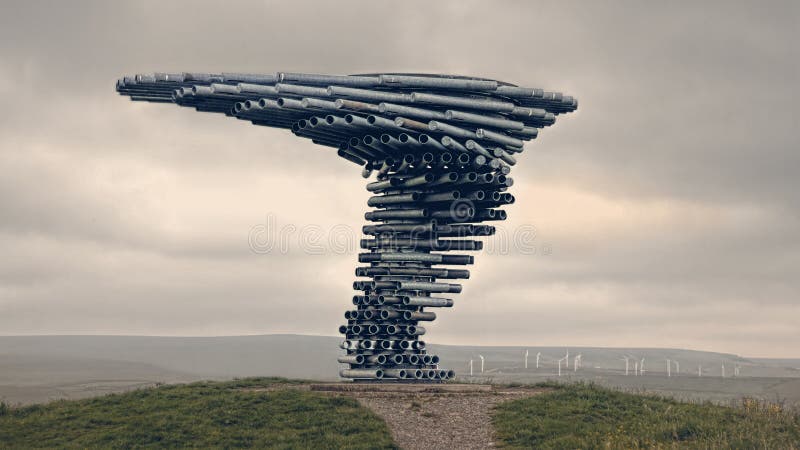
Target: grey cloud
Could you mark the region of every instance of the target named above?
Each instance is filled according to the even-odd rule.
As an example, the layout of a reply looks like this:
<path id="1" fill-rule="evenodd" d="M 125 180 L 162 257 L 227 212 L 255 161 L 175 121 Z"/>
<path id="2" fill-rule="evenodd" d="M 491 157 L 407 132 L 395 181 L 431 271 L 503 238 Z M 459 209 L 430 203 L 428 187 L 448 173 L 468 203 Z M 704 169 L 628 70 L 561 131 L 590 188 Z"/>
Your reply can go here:
<path id="1" fill-rule="evenodd" d="M 113 93 L 113 81 L 123 74 L 164 70 L 271 72 L 277 70 L 341 73 L 388 71 L 464 73 L 560 90 L 580 98 L 579 112 L 563 117 L 528 147 L 514 171 L 516 203 L 510 210 L 509 228 L 542 219 L 535 243 L 552 245 L 553 255 L 480 255 L 458 307 L 442 313 L 429 339 L 457 343 L 576 343 L 596 345 L 682 346 L 760 355 L 790 355 L 800 344 L 791 322 L 797 315 L 800 207 L 795 167 L 800 167 L 797 150 L 798 56 L 795 26 L 800 16 L 796 2 L 720 2 L 647 4 L 633 1 L 533 3 L 518 1 L 405 2 L 402 8 L 374 2 L 131 2 L 5 2 L 0 23 L 0 280 L 0 333 L 232 334 L 282 332 L 332 334 L 349 302 L 354 254 L 310 256 L 295 248 L 287 254 L 255 255 L 247 246 L 248 231 L 273 213 L 281 224 L 360 227 L 367 195 L 356 170 L 329 151 L 295 139 L 291 134 L 177 107 L 131 103 Z M 563 187 L 599 197 L 598 211 L 572 204 L 568 194 L 550 211 L 524 197 L 528 186 Z M 669 220 L 654 219 L 653 201 L 672 205 Z M 604 209 L 620 209 L 605 223 Z M 563 226 L 566 219 L 586 226 Z"/>

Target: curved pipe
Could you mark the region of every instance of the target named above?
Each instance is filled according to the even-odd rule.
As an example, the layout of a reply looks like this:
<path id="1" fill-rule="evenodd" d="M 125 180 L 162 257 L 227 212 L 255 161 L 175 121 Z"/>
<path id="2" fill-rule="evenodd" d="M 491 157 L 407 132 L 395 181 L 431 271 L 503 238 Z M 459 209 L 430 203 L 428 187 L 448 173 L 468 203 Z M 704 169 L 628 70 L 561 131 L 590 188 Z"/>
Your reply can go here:
<path id="1" fill-rule="evenodd" d="M 513 195 L 505 191 L 515 183 L 509 174 L 525 142 L 538 137 L 539 129 L 554 124 L 557 114 L 575 110 L 578 101 L 562 93 L 520 87 L 472 77 L 388 74 L 346 76 L 280 72 L 273 74 L 160 73 L 121 78 L 115 85 L 118 92 L 137 101 L 172 102 L 201 111 L 222 113 L 257 125 L 287 129 L 322 146 L 333 148 L 338 156 L 359 166 L 358 174 L 377 177 L 366 186 L 372 194 L 367 204 L 378 209 L 364 214 L 371 223 L 362 229 L 370 237 L 359 242 L 364 251 L 357 258 L 366 265 L 356 269 L 356 275 L 371 280 L 354 282 L 353 288 L 364 292 L 351 298 L 355 309 L 345 312 L 346 324 L 338 327 L 347 339 L 339 345 L 347 352 L 338 361 L 351 366 L 341 376 L 359 379 L 424 379 L 438 382 L 453 377 L 452 371 L 438 370 L 439 356 L 426 354 L 424 342 L 417 339 L 426 332 L 418 323 L 435 319 L 436 315 L 426 308 L 452 306 L 453 300 L 429 296 L 433 293 L 458 293 L 462 286 L 441 281 L 469 277 L 469 271 L 449 267 L 474 263 L 474 256 L 445 252 L 481 250 L 482 242 L 468 237 L 493 235 L 495 228 L 478 222 L 506 219 L 506 212 L 498 207 L 516 202 Z"/>

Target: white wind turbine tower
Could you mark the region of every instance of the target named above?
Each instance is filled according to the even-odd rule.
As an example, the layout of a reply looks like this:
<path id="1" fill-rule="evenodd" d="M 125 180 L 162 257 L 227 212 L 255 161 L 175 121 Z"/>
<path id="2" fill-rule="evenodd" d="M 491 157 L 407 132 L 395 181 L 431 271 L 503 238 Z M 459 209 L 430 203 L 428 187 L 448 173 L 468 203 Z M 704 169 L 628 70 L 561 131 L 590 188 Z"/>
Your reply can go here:
<path id="1" fill-rule="evenodd" d="M 566 357 L 565 355 L 566 363 L 566 367 L 569 367 L 569 349 L 566 349 Z"/>
<path id="2" fill-rule="evenodd" d="M 740 368 L 739 364 L 735 364 L 734 369 L 734 377 L 738 377 L 740 373 Z"/>
<path id="3" fill-rule="evenodd" d="M 536 359 L 536 368 L 539 369 L 540 358 L 541 356 L 541 352 L 537 352 Z"/>
<path id="4" fill-rule="evenodd" d="M 645 363 L 645 358 L 642 358 L 641 361 L 639 368 L 639 375 L 642 377 L 645 371 L 644 367 Z"/>
<path id="5" fill-rule="evenodd" d="M 698 377 L 702 377 L 702 365 L 698 365 Z"/>
<path id="6" fill-rule="evenodd" d="M 578 367 L 582 365 L 582 354 L 577 354 L 573 359 L 573 371 L 576 372 L 577 372 Z"/>
<path id="7" fill-rule="evenodd" d="M 628 376 L 629 374 L 629 362 L 630 358 L 628 356 L 624 356 L 620 359 L 623 359 L 625 362 L 625 375 Z"/>
<path id="8" fill-rule="evenodd" d="M 478 355 L 481 361 L 481 373 L 484 373 L 484 361 L 485 361 L 483 356 L 482 355 Z"/>
<path id="9" fill-rule="evenodd" d="M 725 378 L 725 369 L 724 362 L 721 366 L 721 377 L 724 378 Z"/>
<path id="10" fill-rule="evenodd" d="M 561 373 L 562 361 L 568 361 L 567 357 L 563 357 L 565 358 L 562 358 L 557 361 L 558 363 L 558 376 L 561 376 Z M 566 367 L 568 368 L 568 362 Z"/>
<path id="11" fill-rule="evenodd" d="M 527 348 L 525 352 L 524 367 L 526 369 L 528 369 L 528 361 L 529 351 Z"/>
<path id="12" fill-rule="evenodd" d="M 679 367 L 680 369 L 679 362 L 677 361 L 678 360 L 674 361 L 676 366 L 676 375 L 679 375 L 680 372 Z"/>
<path id="13" fill-rule="evenodd" d="M 666 359 L 666 366 L 667 376 L 670 377 L 671 377 L 671 361 L 670 359 Z"/>
<path id="14" fill-rule="evenodd" d="M 470 358 L 469 363 L 470 376 L 473 376 L 473 359 L 471 359 Z"/>
<path id="15" fill-rule="evenodd" d="M 639 375 L 639 364 L 637 360 L 634 365 L 634 375 L 637 376 Z"/>

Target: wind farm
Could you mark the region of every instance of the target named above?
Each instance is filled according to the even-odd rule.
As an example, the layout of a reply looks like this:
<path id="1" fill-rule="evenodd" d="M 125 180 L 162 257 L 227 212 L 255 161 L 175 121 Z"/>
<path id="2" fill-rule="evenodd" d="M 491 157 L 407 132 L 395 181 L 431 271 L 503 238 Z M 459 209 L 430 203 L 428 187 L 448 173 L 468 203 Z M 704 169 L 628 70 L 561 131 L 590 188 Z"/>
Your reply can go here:
<path id="1" fill-rule="evenodd" d="M 336 381 L 337 351 L 329 345 L 338 341 L 334 336 L 265 335 L 205 338 L 108 336 L 36 336 L 0 337 L 0 397 L 8 402 L 25 404 L 64 398 L 80 398 L 142 387 L 147 385 L 266 375 L 324 381 Z M 584 381 L 635 392 L 652 392 L 682 400 L 728 402 L 747 397 L 769 400 L 781 399 L 800 406 L 800 358 L 784 360 L 753 358 L 731 354 L 681 349 L 637 348 L 569 347 L 571 365 L 565 366 L 567 347 L 549 346 L 532 346 L 520 347 L 444 345 L 430 344 L 431 350 L 450 361 L 459 374 L 454 382 L 525 385 L 553 381 L 563 383 Z M 654 362 L 648 370 L 642 370 L 641 359 Z M 722 376 L 722 365 L 736 368 Z M 274 363 L 292 358 L 292 366 Z M 524 367 L 526 352 L 529 356 L 528 367 Z M 702 377 L 697 369 L 702 366 Z"/>

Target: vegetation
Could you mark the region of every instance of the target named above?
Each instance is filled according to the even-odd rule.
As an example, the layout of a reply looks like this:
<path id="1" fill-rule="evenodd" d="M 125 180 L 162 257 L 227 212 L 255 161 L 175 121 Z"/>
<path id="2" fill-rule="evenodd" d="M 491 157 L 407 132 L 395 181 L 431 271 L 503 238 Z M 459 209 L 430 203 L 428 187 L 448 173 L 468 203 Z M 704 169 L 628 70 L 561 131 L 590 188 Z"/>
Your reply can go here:
<path id="1" fill-rule="evenodd" d="M 220 382 L 206 382 L 183 385 L 172 385 L 76 401 L 63 401 L 18 408 L 0 402 L 0 448 L 102 448 L 177 447 L 218 448 L 222 447 L 379 449 L 396 448 L 385 423 L 348 396 L 323 394 L 301 389 L 303 382 L 272 378 L 257 378 Z M 620 448 L 765 448 L 800 449 L 800 415 L 795 411 L 786 411 L 779 405 L 747 400 L 735 408 L 706 404 L 691 404 L 654 396 L 623 393 L 589 384 L 566 385 L 550 383 L 538 386 L 550 388 L 546 393 L 496 405 L 493 418 L 497 445 L 512 448 Z M 414 399 L 410 406 L 418 411 L 423 405 Z"/>
<path id="2" fill-rule="evenodd" d="M 0 407 L 0 448 L 59 447 L 76 448 L 139 447 L 234 447 L 249 446 L 263 448 L 343 448 L 348 449 L 371 448 L 395 448 L 385 423 L 352 399 L 289 388 L 286 384 L 302 383 L 272 378 L 261 378 L 221 382 L 206 382 L 183 385 L 172 385 L 76 401 L 62 401 L 19 408 Z"/>
<path id="3" fill-rule="evenodd" d="M 800 416 L 797 412 L 785 411 L 778 405 L 749 400 L 744 401 L 740 407 L 734 408 L 708 404 L 691 404 L 654 396 L 628 394 L 588 384 L 560 385 L 549 384 L 553 391 L 536 396 L 504 403 L 496 407 L 493 420 L 499 445 L 514 448 L 588 449 L 597 448 L 631 449 L 636 448 L 768 448 L 793 449 L 800 448 Z"/>

